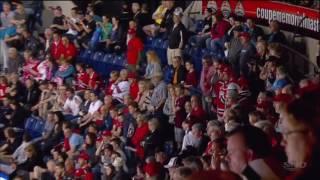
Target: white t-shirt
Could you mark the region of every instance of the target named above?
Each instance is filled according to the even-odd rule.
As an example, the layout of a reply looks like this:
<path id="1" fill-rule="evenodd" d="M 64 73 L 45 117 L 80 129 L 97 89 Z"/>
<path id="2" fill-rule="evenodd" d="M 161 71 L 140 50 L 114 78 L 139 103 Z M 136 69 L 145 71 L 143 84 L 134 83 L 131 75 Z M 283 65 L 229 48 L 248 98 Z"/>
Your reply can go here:
<path id="1" fill-rule="evenodd" d="M 88 113 L 91 114 L 92 114 L 99 110 L 99 109 L 102 105 L 103 104 L 102 101 L 98 100 L 94 102 L 91 102 L 89 108 Z"/>
<path id="2" fill-rule="evenodd" d="M 73 116 L 77 116 L 80 110 L 80 106 L 82 102 L 82 100 L 79 96 L 75 95 L 74 95 L 72 99 L 67 98 L 67 100 L 66 100 L 64 105 L 63 108 L 66 113 L 70 113 L 70 110 Z"/>

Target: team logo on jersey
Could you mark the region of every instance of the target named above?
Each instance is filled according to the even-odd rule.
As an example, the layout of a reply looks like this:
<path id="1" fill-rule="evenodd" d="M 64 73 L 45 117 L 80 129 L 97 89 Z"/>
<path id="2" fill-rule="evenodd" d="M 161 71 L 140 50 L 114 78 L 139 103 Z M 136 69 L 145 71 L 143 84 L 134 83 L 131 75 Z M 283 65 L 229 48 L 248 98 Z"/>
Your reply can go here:
<path id="1" fill-rule="evenodd" d="M 245 14 L 244 8 L 243 5 L 240 0 L 239 0 L 236 5 L 235 10 L 235 14 L 238 16 L 244 16 Z"/>
<path id="2" fill-rule="evenodd" d="M 207 9 L 211 9 L 213 13 L 216 13 L 218 9 L 218 8 L 217 4 L 215 0 L 211 0 L 213 1 L 208 1 L 207 8 Z"/>
<path id="3" fill-rule="evenodd" d="M 229 1 L 225 0 L 225 2 L 224 0 L 221 6 L 221 10 L 222 14 L 225 18 L 228 18 L 230 16 L 231 12 L 231 7 Z"/>

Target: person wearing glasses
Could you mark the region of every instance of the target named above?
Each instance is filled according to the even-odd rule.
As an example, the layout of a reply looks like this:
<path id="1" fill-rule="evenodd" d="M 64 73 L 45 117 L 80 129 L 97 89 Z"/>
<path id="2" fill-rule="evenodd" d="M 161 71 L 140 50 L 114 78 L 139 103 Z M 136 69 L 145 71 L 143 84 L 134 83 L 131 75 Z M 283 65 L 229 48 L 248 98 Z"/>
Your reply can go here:
<path id="1" fill-rule="evenodd" d="M 319 88 L 311 92 L 307 92 L 299 98 L 294 100 L 288 104 L 286 108 L 282 109 L 280 115 L 283 120 L 282 129 L 282 133 L 281 131 L 283 137 L 282 144 L 284 146 L 286 154 L 288 159 L 288 163 L 295 168 L 295 172 L 290 179 L 320 179 L 320 174 L 318 168 L 320 164 L 320 159 L 319 155 L 320 150 L 319 143 L 320 136 L 319 132 L 320 104 L 320 93 Z"/>

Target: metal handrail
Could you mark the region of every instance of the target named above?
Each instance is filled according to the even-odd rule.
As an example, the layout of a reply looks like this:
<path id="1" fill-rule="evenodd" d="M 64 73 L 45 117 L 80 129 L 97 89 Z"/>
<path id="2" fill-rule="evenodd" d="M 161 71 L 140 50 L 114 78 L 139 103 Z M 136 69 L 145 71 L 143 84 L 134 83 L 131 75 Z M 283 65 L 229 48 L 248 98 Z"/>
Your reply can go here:
<path id="1" fill-rule="evenodd" d="M 307 56 L 292 48 L 286 45 L 282 44 L 279 45 L 284 49 L 288 51 L 287 52 L 291 53 L 292 57 L 294 57 L 295 58 L 290 58 L 290 61 L 293 62 L 297 59 L 296 56 L 299 56 L 300 59 L 304 61 L 300 63 L 303 63 L 305 65 L 307 65 L 308 71 L 309 72 L 302 71 L 304 72 L 302 72 L 304 76 L 311 76 L 315 74 L 316 73 L 320 72 L 320 69 L 315 63 L 311 62 Z"/>

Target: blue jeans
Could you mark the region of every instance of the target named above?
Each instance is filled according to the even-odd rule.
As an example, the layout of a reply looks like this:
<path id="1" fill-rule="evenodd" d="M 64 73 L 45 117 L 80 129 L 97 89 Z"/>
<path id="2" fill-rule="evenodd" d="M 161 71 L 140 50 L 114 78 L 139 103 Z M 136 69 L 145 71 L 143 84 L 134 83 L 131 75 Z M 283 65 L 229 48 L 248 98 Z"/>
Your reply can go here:
<path id="1" fill-rule="evenodd" d="M 193 46 L 199 47 L 203 47 L 207 40 L 207 39 L 211 39 L 210 36 L 211 35 L 193 35 L 195 36 L 191 36 L 189 40 L 189 43 Z"/>
<path id="2" fill-rule="evenodd" d="M 223 40 L 221 39 L 212 39 L 210 38 L 206 40 L 206 48 L 210 50 L 217 51 L 221 50 L 222 48 L 223 50 Z"/>

